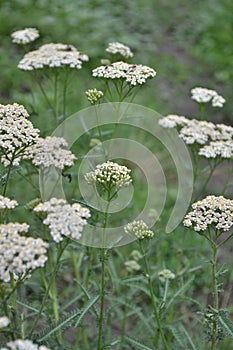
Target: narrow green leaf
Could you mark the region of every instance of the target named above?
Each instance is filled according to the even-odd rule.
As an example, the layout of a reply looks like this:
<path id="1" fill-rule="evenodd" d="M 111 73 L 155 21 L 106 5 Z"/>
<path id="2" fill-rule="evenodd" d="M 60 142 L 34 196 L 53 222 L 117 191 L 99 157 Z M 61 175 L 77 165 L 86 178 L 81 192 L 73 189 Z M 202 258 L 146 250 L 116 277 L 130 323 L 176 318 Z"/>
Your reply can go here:
<path id="1" fill-rule="evenodd" d="M 191 349 L 196 350 L 197 350 L 196 346 L 194 344 L 189 334 L 183 325 L 180 326 L 182 327 L 180 327 L 183 332 L 185 335 L 189 345 L 191 346 Z"/>
<path id="2" fill-rule="evenodd" d="M 100 297 L 100 295 L 97 296 L 88 302 L 86 306 L 81 312 L 81 313 L 78 318 L 76 322 L 74 327 L 77 327 L 81 321 L 82 319 L 92 306 L 97 302 Z"/>
<path id="3" fill-rule="evenodd" d="M 132 344 L 136 345 L 137 346 L 141 349 L 148 350 L 155 350 L 143 344 L 137 340 L 128 336 L 125 336 L 125 339 Z"/>
<path id="4" fill-rule="evenodd" d="M 169 301 L 166 305 L 166 309 L 168 309 L 176 298 L 181 295 L 187 290 L 189 286 L 192 282 L 194 278 L 195 277 L 192 277 L 179 289 Z"/>

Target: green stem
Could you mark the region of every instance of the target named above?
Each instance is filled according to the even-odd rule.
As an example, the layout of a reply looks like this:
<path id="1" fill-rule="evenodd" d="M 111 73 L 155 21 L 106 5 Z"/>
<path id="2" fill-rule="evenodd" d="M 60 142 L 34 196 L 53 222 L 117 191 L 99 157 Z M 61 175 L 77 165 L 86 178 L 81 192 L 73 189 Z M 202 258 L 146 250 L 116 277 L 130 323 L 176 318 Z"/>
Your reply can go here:
<path id="1" fill-rule="evenodd" d="M 14 159 L 14 156 L 16 151 L 15 151 L 12 156 L 11 161 L 10 159 L 10 164 L 9 164 L 7 173 L 6 180 L 4 185 L 3 194 L 1 195 L 5 196 L 6 195 L 7 187 L 10 176 L 10 174 L 12 167 Z"/>
<path id="2" fill-rule="evenodd" d="M 208 184 L 214 172 L 219 164 L 218 162 L 215 162 L 209 173 L 209 174 L 206 179 L 204 183 L 204 184 L 199 192 L 202 194 L 205 192 L 206 188 L 206 187 Z"/>
<path id="3" fill-rule="evenodd" d="M 204 115 L 205 107 L 204 103 L 200 103 L 199 106 L 200 104 L 200 120 L 204 120 Z"/>
<path id="4" fill-rule="evenodd" d="M 63 106 L 62 121 L 64 121 L 66 117 L 66 101 L 67 93 L 68 79 L 68 75 L 69 73 L 66 69 L 65 74 L 65 76 L 63 84 Z"/>
<path id="5" fill-rule="evenodd" d="M 98 344 L 97 348 L 98 350 L 102 350 L 103 348 L 103 322 L 104 312 L 105 294 L 105 248 L 101 248 L 101 303 L 100 308 L 99 325 L 98 340 Z"/>
<path id="6" fill-rule="evenodd" d="M 55 112 L 53 106 L 50 101 L 41 82 L 40 78 L 37 75 L 37 73 L 35 73 L 34 76 L 37 83 L 47 104 L 49 108 L 51 108 L 52 111 L 55 117 Z"/>
<path id="7" fill-rule="evenodd" d="M 229 236 L 218 245 L 218 248 L 222 246 L 229 240 L 233 237 L 233 233 L 232 232 Z"/>
<path id="8" fill-rule="evenodd" d="M 158 330 L 158 335 L 161 336 L 163 342 L 164 348 L 164 349 L 169 350 L 169 347 L 165 338 L 163 330 L 160 319 L 159 311 L 158 311 L 157 307 L 153 290 L 153 286 L 149 268 L 149 266 L 146 254 L 144 249 L 142 240 L 139 240 L 139 244 L 141 252 L 143 256 L 146 273 L 146 277 L 147 277 L 150 294 L 151 298 L 152 304 L 153 309 L 157 324 Z M 155 346 L 157 345 L 156 343 Z"/>
<path id="9" fill-rule="evenodd" d="M 52 286 L 52 281 L 55 277 L 57 273 L 59 266 L 59 262 L 62 255 L 64 251 L 68 244 L 68 241 L 64 246 L 59 248 L 56 261 L 55 266 L 53 266 L 52 274 L 51 276 L 50 283 L 49 283 L 44 295 L 42 302 L 36 318 L 35 319 L 32 325 L 32 326 L 31 330 L 29 334 L 29 338 L 30 340 L 36 327 L 39 321 L 41 316 L 47 300 L 49 295 L 50 290 Z"/>
<path id="10" fill-rule="evenodd" d="M 127 308 L 125 304 L 124 306 L 123 320 L 122 322 L 121 337 L 121 343 L 122 345 L 121 350 L 124 350 L 125 348 L 123 344 L 124 344 L 125 338 L 126 329 L 127 313 Z"/>
<path id="11" fill-rule="evenodd" d="M 54 79 L 54 102 L 53 100 L 54 104 L 54 112 L 56 120 L 57 125 L 59 124 L 58 115 L 58 74 L 59 73 L 55 72 Z"/>
<path id="12" fill-rule="evenodd" d="M 214 309 L 218 311 L 219 307 L 218 293 L 218 289 L 217 270 L 217 261 L 218 245 L 214 242 L 212 241 L 213 256 L 212 261 L 212 281 L 213 295 L 213 299 Z M 215 319 L 213 322 L 213 332 L 212 337 L 211 350 L 216 350 L 217 348 L 217 322 Z"/>
<path id="13" fill-rule="evenodd" d="M 51 275 L 51 280 L 50 295 L 52 300 L 54 317 L 56 324 L 59 320 L 59 307 L 57 294 L 56 281 L 56 275 L 52 274 L 54 267 L 51 250 L 48 250 L 48 261 L 49 275 Z M 62 339 L 62 335 L 61 330 L 59 330 L 57 336 L 58 343 L 61 345 L 63 341 Z"/>
<path id="14" fill-rule="evenodd" d="M 102 350 L 103 348 L 103 324 L 104 314 L 105 294 L 105 289 L 106 285 L 105 278 L 105 262 L 106 258 L 105 237 L 105 232 L 107 224 L 108 216 L 108 211 L 110 203 L 111 194 L 109 189 L 108 194 L 108 202 L 104 216 L 103 235 L 103 248 L 99 249 L 101 250 L 101 291 L 100 312 L 99 318 L 98 337 L 98 344 L 97 348 L 98 350 Z"/>

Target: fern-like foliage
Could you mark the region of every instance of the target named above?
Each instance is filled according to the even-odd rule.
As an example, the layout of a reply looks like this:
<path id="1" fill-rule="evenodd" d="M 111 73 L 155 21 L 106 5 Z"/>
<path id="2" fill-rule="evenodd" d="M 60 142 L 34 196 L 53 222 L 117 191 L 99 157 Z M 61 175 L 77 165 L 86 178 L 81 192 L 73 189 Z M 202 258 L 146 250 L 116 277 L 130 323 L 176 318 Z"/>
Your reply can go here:
<path id="1" fill-rule="evenodd" d="M 219 310 L 218 317 L 218 321 L 220 326 L 221 325 L 226 334 L 226 336 L 233 338 L 233 322 L 229 319 L 228 315 L 228 311 L 226 310 Z"/>
<path id="2" fill-rule="evenodd" d="M 193 341 L 190 335 L 184 326 L 180 323 L 177 323 L 179 324 L 175 326 L 173 325 L 166 326 L 166 330 L 167 329 L 170 331 L 174 338 L 173 343 L 173 348 L 171 349 L 177 349 L 177 350 L 181 349 L 194 350 L 198 350 Z"/>
<path id="3" fill-rule="evenodd" d="M 81 311 L 76 309 L 62 317 L 59 321 L 60 322 L 52 322 L 51 325 L 41 330 L 39 333 L 35 334 L 33 338 L 39 343 L 52 336 L 57 332 L 60 330 L 64 330 L 72 326 L 74 326 L 74 322 L 77 317 L 81 315 Z"/>

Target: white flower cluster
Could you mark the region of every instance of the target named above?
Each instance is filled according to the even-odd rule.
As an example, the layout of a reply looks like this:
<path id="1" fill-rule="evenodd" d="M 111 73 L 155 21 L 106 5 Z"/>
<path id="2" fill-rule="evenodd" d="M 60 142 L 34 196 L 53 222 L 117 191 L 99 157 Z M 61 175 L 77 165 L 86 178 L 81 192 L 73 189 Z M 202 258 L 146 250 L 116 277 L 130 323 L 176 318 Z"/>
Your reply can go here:
<path id="1" fill-rule="evenodd" d="M 190 120 L 183 116 L 173 115 L 167 115 L 159 120 L 158 124 L 165 128 L 173 128 L 179 126 L 183 126 L 187 124 L 188 124 L 189 121 Z"/>
<path id="2" fill-rule="evenodd" d="M 0 225 L 0 280 L 6 282 L 10 282 L 10 272 L 14 275 L 15 280 L 17 280 L 19 276 L 24 276 L 30 271 L 43 266 L 47 260 L 46 251 L 47 253 L 48 244 L 39 238 L 36 239 L 32 237 L 25 237 L 18 234 L 20 232 L 27 232 L 29 227 L 26 223 L 21 224 L 17 223 L 9 223 Z"/>
<path id="3" fill-rule="evenodd" d="M 141 268 L 140 264 L 138 262 L 142 257 L 141 253 L 137 250 L 133 250 L 130 255 L 131 257 L 132 255 L 132 259 L 130 260 L 125 261 L 124 265 L 126 270 L 130 273 L 133 273 L 139 271 Z"/>
<path id="4" fill-rule="evenodd" d="M 6 344 L 5 347 L 1 348 L 0 349 L 1 350 L 51 350 L 45 346 L 41 345 L 34 344 L 33 342 L 29 340 L 25 340 L 17 339 L 18 340 L 11 341 Z"/>
<path id="5" fill-rule="evenodd" d="M 149 78 L 153 78 L 156 74 L 156 72 L 151 68 L 147 66 L 144 66 L 140 64 L 129 64 L 125 62 L 119 61 L 120 62 L 115 62 L 109 65 L 104 66 L 100 66 L 93 70 L 92 72 L 94 77 L 97 77 L 107 79 L 121 79 L 125 80 L 129 84 L 134 86 L 138 84 L 140 85 L 146 83 L 147 79 Z"/>
<path id="6" fill-rule="evenodd" d="M 154 236 L 154 232 L 151 230 L 149 228 L 143 220 L 135 220 L 132 222 L 127 224 L 124 229 L 127 234 L 130 234 L 135 236 L 139 239 L 151 238 Z"/>
<path id="7" fill-rule="evenodd" d="M 186 144 L 190 145 L 196 143 L 203 146 L 199 151 L 199 155 L 208 158 L 212 158 L 221 157 L 225 159 L 233 158 L 233 127 L 228 125 L 220 124 L 214 124 L 210 122 L 193 119 L 188 119 L 182 116 L 168 115 L 168 116 L 161 118 L 158 123 L 165 128 L 175 128 L 173 127 L 181 128 L 179 131 L 179 137 L 183 139 Z"/>
<path id="8" fill-rule="evenodd" d="M 179 134 L 180 138 L 182 138 L 186 144 L 192 144 L 197 143 L 203 145 L 208 142 L 211 137 L 212 140 L 216 140 L 219 133 L 216 129 L 216 125 L 210 122 L 204 121 L 200 121 L 195 119 L 191 119 L 180 131 Z"/>
<path id="9" fill-rule="evenodd" d="M 227 199 L 222 196 L 217 197 L 213 195 L 210 195 L 203 199 L 192 204 L 193 211 L 189 212 L 185 217 L 183 222 L 186 227 L 190 227 L 194 226 L 194 230 L 198 232 L 200 231 L 204 231 L 211 225 L 219 230 L 228 231 L 233 225 L 233 200 Z"/>
<path id="10" fill-rule="evenodd" d="M 141 268 L 141 266 L 136 262 L 138 261 L 132 260 L 127 260 L 124 264 L 126 270 L 130 273 L 136 272 L 140 270 Z"/>
<path id="11" fill-rule="evenodd" d="M 83 61 L 88 61 L 89 57 L 85 54 L 77 50 L 73 45 L 69 45 L 58 43 L 59 44 L 49 43 L 51 44 L 46 44 L 42 46 L 37 50 L 26 53 L 22 60 L 19 63 L 17 68 L 28 71 L 45 68 L 46 67 L 52 68 L 61 67 L 68 67 L 72 68 L 81 69 Z"/>
<path id="12" fill-rule="evenodd" d="M 216 92 L 216 91 L 205 88 L 200 87 L 196 87 L 191 90 L 192 99 L 199 103 L 207 103 L 211 101 L 213 107 L 223 107 L 223 104 L 226 102 L 224 98 Z"/>
<path id="13" fill-rule="evenodd" d="M 165 270 L 161 270 L 158 274 L 160 281 L 164 283 L 166 280 L 175 279 L 175 274 L 171 271 L 168 269 L 163 269 Z"/>
<path id="14" fill-rule="evenodd" d="M 0 210 L 3 209 L 14 209 L 18 204 L 19 203 L 15 200 L 11 200 L 10 198 L 2 196 L 1 194 L 0 197 Z"/>
<path id="15" fill-rule="evenodd" d="M 96 88 L 94 89 L 90 89 L 85 92 L 85 93 L 87 96 L 88 101 L 92 104 L 94 104 L 105 95 L 104 94 L 102 91 L 96 89 Z"/>
<path id="16" fill-rule="evenodd" d="M 130 174 L 131 170 L 126 167 L 113 162 L 108 161 L 106 162 L 96 166 L 95 170 L 86 174 L 85 175 L 85 180 L 90 184 L 94 183 L 98 183 L 103 185 L 107 185 L 108 187 L 112 187 L 116 186 L 118 189 L 129 185 L 132 181 Z"/>
<path id="17" fill-rule="evenodd" d="M 222 124 L 217 124 L 216 127 L 219 132 L 218 136 L 217 134 L 217 139 L 220 140 L 232 140 L 233 138 L 233 127 L 228 125 Z"/>
<path id="18" fill-rule="evenodd" d="M 26 118 L 29 116 L 25 108 L 21 105 L 15 103 L 11 105 L 0 105 L 0 149 L 3 154 L 1 157 L 1 161 L 5 167 L 10 164 L 12 157 L 14 157 L 13 165 L 19 165 L 21 158 L 22 152 L 30 145 L 34 143 L 39 136 L 39 130 L 33 127 L 32 123 Z"/>
<path id="19" fill-rule="evenodd" d="M 21 44 L 23 45 L 28 44 L 34 41 L 40 36 L 39 33 L 38 29 L 34 28 L 24 28 L 26 29 L 16 31 L 11 34 L 12 40 L 12 42 L 20 45 Z"/>
<path id="20" fill-rule="evenodd" d="M 89 209 L 83 208 L 80 204 L 76 203 L 69 205 L 65 200 L 53 198 L 46 202 L 41 203 L 34 208 L 34 212 L 44 212 L 48 213 L 46 219 L 42 222 L 49 227 L 53 239 L 57 244 L 63 240 L 63 236 L 69 237 L 76 240 L 81 238 L 81 235 L 84 227 L 87 223 L 86 219 L 87 219 L 91 216 Z"/>
<path id="21" fill-rule="evenodd" d="M 68 145 L 67 141 L 61 137 L 55 137 L 49 136 L 45 138 L 38 138 L 35 144 L 27 148 L 24 154 L 23 159 L 32 159 L 32 163 L 38 166 L 48 167 L 53 166 L 62 170 L 66 166 L 72 166 L 76 158 L 69 149 L 65 149 Z"/>
<path id="22" fill-rule="evenodd" d="M 199 155 L 203 156 L 207 158 L 213 158 L 220 157 L 226 159 L 228 159 L 233 158 L 233 140 L 229 141 L 218 141 L 210 142 L 210 144 L 208 145 L 206 145 L 199 150 Z"/>
<path id="23" fill-rule="evenodd" d="M 7 327 L 9 325 L 10 321 L 8 317 L 4 316 L 2 317 L 0 317 L 0 329 L 3 328 Z"/>
<path id="24" fill-rule="evenodd" d="M 106 52 L 108 52 L 114 54 L 120 54 L 122 57 L 127 58 L 133 57 L 133 54 L 130 48 L 121 43 L 117 42 L 111 42 L 110 44 L 109 42 L 107 49 L 106 47 Z"/>

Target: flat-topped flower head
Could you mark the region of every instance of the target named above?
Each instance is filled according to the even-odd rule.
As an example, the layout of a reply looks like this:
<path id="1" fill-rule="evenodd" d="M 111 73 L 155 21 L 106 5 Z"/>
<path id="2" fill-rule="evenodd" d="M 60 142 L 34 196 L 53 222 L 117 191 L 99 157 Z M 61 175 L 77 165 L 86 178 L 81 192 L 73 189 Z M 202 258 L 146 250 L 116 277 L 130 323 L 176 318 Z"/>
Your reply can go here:
<path id="1" fill-rule="evenodd" d="M 151 230 L 149 228 L 146 223 L 142 220 L 135 220 L 132 222 L 127 224 L 124 228 L 125 232 L 128 234 L 130 234 L 136 236 L 137 238 L 141 240 L 144 239 L 148 239 L 153 237 L 154 236 L 154 232 Z"/>
<path id="2" fill-rule="evenodd" d="M 206 145 L 200 149 L 198 154 L 205 157 L 206 158 L 216 158 L 220 157 L 224 159 L 233 159 L 233 140 L 229 140 L 227 141 L 214 141 L 209 143 L 211 144 L 207 145 Z"/>
<path id="3" fill-rule="evenodd" d="M 222 196 L 209 195 L 205 198 L 192 204 L 193 211 L 189 212 L 185 217 L 183 222 L 186 227 L 193 227 L 195 231 L 199 232 L 207 230 L 211 226 L 216 229 L 223 231 L 229 231 L 233 225 L 233 200 L 227 199 Z"/>
<path id="4" fill-rule="evenodd" d="M 218 95 L 217 95 L 213 97 L 212 102 L 212 106 L 215 107 L 221 107 L 219 108 L 223 107 L 223 106 L 226 101 L 222 96 Z"/>
<path id="5" fill-rule="evenodd" d="M 25 108 L 21 105 L 15 103 L 11 105 L 0 105 L 0 152 L 2 153 L 1 160 L 4 166 L 9 166 L 13 157 L 13 165 L 19 165 L 23 153 L 26 148 L 31 145 L 36 141 L 39 136 L 39 130 L 33 127 L 32 123 L 26 118 L 29 116 Z"/>
<path id="6" fill-rule="evenodd" d="M 106 186 L 109 188 L 114 186 L 118 189 L 124 187 L 129 186 L 132 181 L 130 174 L 131 173 L 131 169 L 129 169 L 125 166 L 123 166 L 113 162 L 108 161 L 106 162 L 96 166 L 95 170 L 86 174 L 85 175 L 85 180 L 90 184 L 95 183 Z"/>
<path id="7" fill-rule="evenodd" d="M 208 158 L 213 158 L 222 157 L 223 159 L 227 159 L 232 158 L 233 146 L 233 127 L 228 125 L 222 124 L 214 124 L 210 122 L 193 119 L 188 119 L 182 116 L 169 115 L 166 117 L 164 117 L 159 120 L 159 125 L 165 128 L 177 128 L 179 131 L 179 136 L 186 144 L 191 145 L 195 143 L 203 146 L 199 151 L 199 155 Z"/>
<path id="8" fill-rule="evenodd" d="M 38 29 L 34 28 L 27 28 L 20 30 L 16 31 L 11 34 L 12 40 L 12 42 L 17 44 L 22 45 L 28 44 L 35 41 L 40 35 Z"/>
<path id="9" fill-rule="evenodd" d="M 26 340 L 18 339 L 17 340 L 11 341 L 6 344 L 1 350 L 50 350 L 49 348 L 43 345 L 38 345 L 34 343 L 30 340 Z"/>
<path id="10" fill-rule="evenodd" d="M 158 124 L 165 128 L 173 128 L 179 126 L 183 126 L 187 124 L 188 124 L 189 121 L 190 120 L 183 116 L 173 115 L 168 115 L 160 119 L 159 120 Z"/>
<path id="11" fill-rule="evenodd" d="M 150 67 L 139 64 L 129 64 L 120 60 L 119 62 L 115 62 L 109 65 L 102 66 L 98 67 L 92 71 L 92 75 L 95 77 L 114 80 L 115 79 L 122 79 L 130 85 L 134 86 L 139 85 L 146 83 L 147 79 L 152 78 L 156 75 L 156 72 Z"/>
<path id="12" fill-rule="evenodd" d="M 168 269 L 163 269 L 165 270 L 161 270 L 158 274 L 160 281 L 164 283 L 166 280 L 170 280 L 175 279 L 175 275 L 172 271 Z"/>
<path id="13" fill-rule="evenodd" d="M 4 316 L 2 317 L 0 317 L 0 329 L 3 328 L 7 327 L 10 323 L 10 321 L 8 317 Z"/>
<path id="14" fill-rule="evenodd" d="M 48 213 L 46 219 L 44 219 L 43 223 L 48 226 L 52 237 L 55 242 L 58 243 L 62 241 L 64 237 L 69 237 L 76 240 L 80 239 L 84 227 L 87 223 L 87 219 L 91 216 L 89 209 L 83 208 L 80 204 L 76 203 L 69 205 L 65 200 L 53 198 L 46 202 L 41 203 L 34 208 L 34 212 L 43 212 Z"/>
<path id="15" fill-rule="evenodd" d="M 121 43 L 117 42 L 111 42 L 110 44 L 109 42 L 107 49 L 106 47 L 106 52 L 108 52 L 112 54 L 119 54 L 123 57 L 125 58 L 129 58 L 133 57 L 133 54 L 130 48 L 127 46 Z"/>
<path id="16" fill-rule="evenodd" d="M 233 127 L 228 125 L 222 124 L 217 124 L 216 127 L 219 132 L 219 134 L 218 134 L 216 139 L 219 140 L 232 140 L 233 138 Z"/>
<path id="17" fill-rule="evenodd" d="M 42 46 L 37 50 L 27 53 L 19 63 L 17 68 L 28 71 L 39 69 L 48 68 L 70 67 L 68 68 L 82 69 L 82 62 L 89 60 L 88 56 L 84 53 L 79 51 L 72 45 L 68 45 L 59 43 L 55 44 L 51 42 L 50 44 L 46 44 Z"/>
<path id="18" fill-rule="evenodd" d="M 23 159 L 32 159 L 32 163 L 38 166 L 42 166 L 46 168 L 52 166 L 54 166 L 59 169 L 63 170 L 65 166 L 72 166 L 76 158 L 70 150 L 66 149 L 68 145 L 67 141 L 61 137 L 56 137 L 49 136 L 45 138 L 38 138 L 35 144 L 30 147 L 28 147 L 24 154 Z"/>
<path id="19" fill-rule="evenodd" d="M 132 260 L 127 260 L 129 261 L 125 261 L 124 265 L 126 270 L 130 273 L 133 273 L 138 271 L 142 268 L 141 267 L 137 262 L 138 261 Z"/>
<path id="20" fill-rule="evenodd" d="M 223 107 L 224 102 L 225 104 L 225 99 L 214 90 L 209 89 L 200 87 L 196 87 L 191 90 L 192 99 L 198 103 L 207 103 L 211 101 L 213 107 Z"/>
<path id="21" fill-rule="evenodd" d="M 47 253 L 48 244 L 39 238 L 36 239 L 32 237 L 25 237 L 18 234 L 20 232 L 27 232 L 29 227 L 27 224 L 9 223 L 5 225 L 4 224 L 0 225 L 0 280 L 6 282 L 10 282 L 10 274 L 12 273 L 16 281 L 19 277 L 23 277 L 33 270 L 44 266 L 47 260 L 46 251 Z"/>
<path id="22" fill-rule="evenodd" d="M 8 198 L 9 197 L 5 197 L 1 195 L 0 196 L 0 210 L 5 209 L 14 209 L 18 204 L 16 200 Z"/>
<path id="23" fill-rule="evenodd" d="M 219 134 L 219 130 L 217 132 L 216 125 L 210 122 L 205 121 L 201 121 L 194 119 L 192 119 L 180 130 L 179 135 L 180 138 L 183 139 L 186 144 L 192 144 L 197 143 L 202 145 L 206 143 L 211 139 L 216 140 Z"/>
<path id="24" fill-rule="evenodd" d="M 104 94 L 101 90 L 97 90 L 95 87 L 94 89 L 90 89 L 85 92 L 86 95 L 88 100 L 91 104 L 95 104 L 96 103 L 104 96 Z"/>

